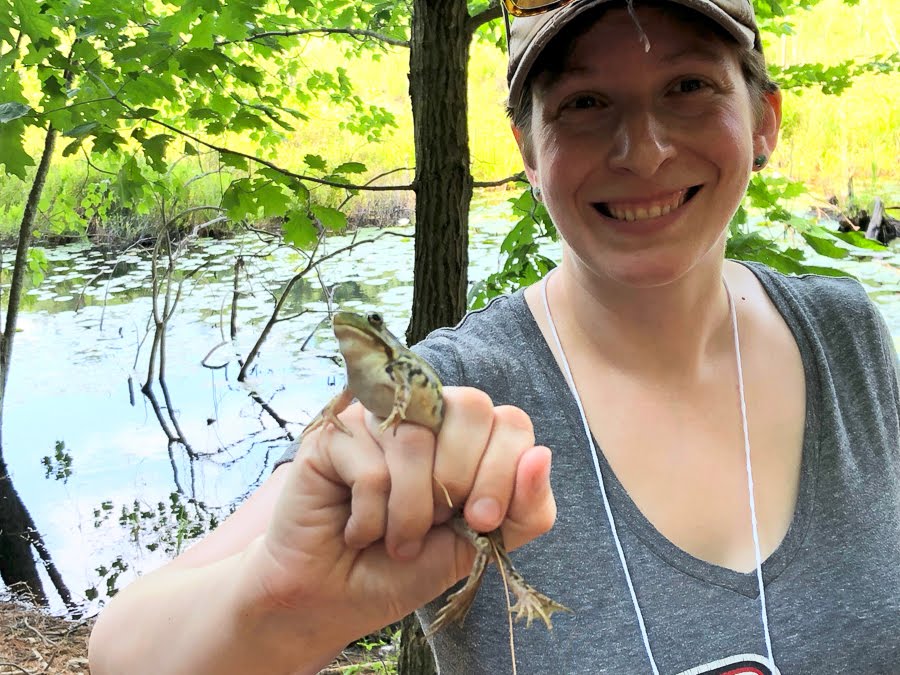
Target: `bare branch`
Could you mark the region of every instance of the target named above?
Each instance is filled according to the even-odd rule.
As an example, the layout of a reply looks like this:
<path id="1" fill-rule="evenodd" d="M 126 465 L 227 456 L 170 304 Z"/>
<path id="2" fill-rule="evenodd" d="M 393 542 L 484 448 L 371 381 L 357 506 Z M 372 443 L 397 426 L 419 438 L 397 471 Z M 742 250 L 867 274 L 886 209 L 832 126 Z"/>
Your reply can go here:
<path id="1" fill-rule="evenodd" d="M 472 184 L 474 188 L 483 188 L 498 187 L 513 182 L 527 182 L 527 178 L 524 172 L 521 172 L 505 178 L 493 181 L 476 181 Z"/>
<path id="2" fill-rule="evenodd" d="M 474 34 L 479 27 L 484 24 L 499 18 L 502 16 L 502 11 L 499 3 L 492 3 L 491 6 L 481 12 L 470 17 L 467 22 L 467 28 L 470 34 Z"/>
<path id="3" fill-rule="evenodd" d="M 367 30 L 344 28 L 330 28 L 320 27 L 316 28 L 278 31 L 267 31 L 251 35 L 241 40 L 222 40 L 215 42 L 216 46 L 241 42 L 251 42 L 271 37 L 290 37 L 314 34 L 328 35 L 341 34 L 357 37 L 374 39 L 387 44 L 408 48 L 410 42 Z"/>

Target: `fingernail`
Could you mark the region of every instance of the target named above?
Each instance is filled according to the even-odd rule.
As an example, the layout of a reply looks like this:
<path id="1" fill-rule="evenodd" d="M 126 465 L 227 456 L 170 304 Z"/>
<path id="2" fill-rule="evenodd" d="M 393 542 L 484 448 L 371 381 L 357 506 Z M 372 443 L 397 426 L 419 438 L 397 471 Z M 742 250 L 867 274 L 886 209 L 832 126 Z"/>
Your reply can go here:
<path id="1" fill-rule="evenodd" d="M 420 541 L 411 541 L 410 542 L 406 542 L 400 545 L 396 549 L 396 555 L 400 558 L 407 560 L 414 558 L 418 555 L 421 549 Z"/>
<path id="2" fill-rule="evenodd" d="M 470 515 L 474 518 L 485 523 L 494 525 L 498 524 L 501 516 L 500 504 L 495 498 L 485 497 L 477 500 L 471 507 Z"/>

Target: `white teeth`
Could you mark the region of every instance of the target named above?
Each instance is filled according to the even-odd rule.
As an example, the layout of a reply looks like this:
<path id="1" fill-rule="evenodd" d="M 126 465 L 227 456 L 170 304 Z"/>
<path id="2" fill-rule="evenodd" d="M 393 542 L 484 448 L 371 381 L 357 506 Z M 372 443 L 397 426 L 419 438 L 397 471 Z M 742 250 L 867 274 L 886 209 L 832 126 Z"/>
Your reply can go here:
<path id="1" fill-rule="evenodd" d="M 648 206 L 641 206 L 637 207 L 629 206 L 619 206 L 609 203 L 606 206 L 610 214 L 617 220 L 633 221 L 662 216 L 667 214 L 684 203 L 687 192 L 687 190 L 682 190 L 674 196 L 664 203 L 655 203 Z"/>

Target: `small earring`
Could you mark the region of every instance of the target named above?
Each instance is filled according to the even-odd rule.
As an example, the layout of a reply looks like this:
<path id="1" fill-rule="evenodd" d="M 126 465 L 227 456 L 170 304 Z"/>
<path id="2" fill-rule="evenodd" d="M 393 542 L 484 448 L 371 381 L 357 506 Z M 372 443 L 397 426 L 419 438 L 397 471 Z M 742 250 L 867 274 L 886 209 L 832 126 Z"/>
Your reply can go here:
<path id="1" fill-rule="evenodd" d="M 762 154 L 755 157 L 753 161 L 753 169 L 762 169 L 765 165 L 767 161 L 767 155 Z"/>
<path id="2" fill-rule="evenodd" d="M 535 201 L 542 202 L 542 189 L 538 186 L 532 186 L 531 189 L 532 195 Z"/>

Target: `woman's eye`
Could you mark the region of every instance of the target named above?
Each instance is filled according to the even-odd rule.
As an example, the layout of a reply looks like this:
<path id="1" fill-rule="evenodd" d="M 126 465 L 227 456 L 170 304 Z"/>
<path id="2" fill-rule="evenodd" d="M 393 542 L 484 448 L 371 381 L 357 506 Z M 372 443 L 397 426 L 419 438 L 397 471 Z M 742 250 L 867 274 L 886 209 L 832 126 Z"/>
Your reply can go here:
<path id="1" fill-rule="evenodd" d="M 564 107 L 567 108 L 581 110 L 585 110 L 600 107 L 601 103 L 595 96 L 586 94 L 574 97 L 567 102 Z"/>
<path id="2" fill-rule="evenodd" d="M 698 91 L 706 87 L 707 86 L 705 82 L 697 78 L 686 78 L 679 81 L 676 85 L 676 89 L 678 93 L 690 93 Z"/>

